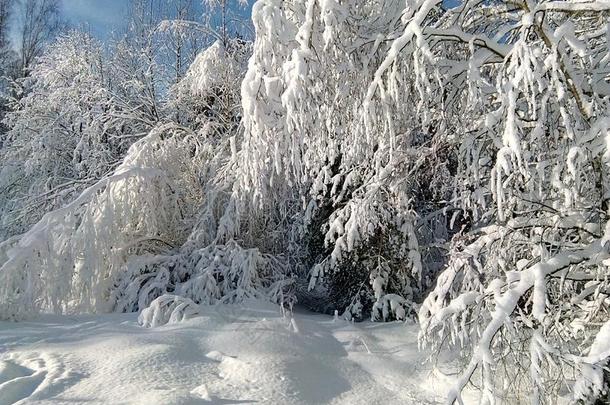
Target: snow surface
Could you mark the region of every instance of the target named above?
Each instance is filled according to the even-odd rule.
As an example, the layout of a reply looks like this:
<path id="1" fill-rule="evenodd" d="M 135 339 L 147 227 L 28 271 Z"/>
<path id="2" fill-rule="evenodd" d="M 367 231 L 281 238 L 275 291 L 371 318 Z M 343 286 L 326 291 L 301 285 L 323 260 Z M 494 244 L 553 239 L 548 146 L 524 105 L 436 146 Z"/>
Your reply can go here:
<path id="1" fill-rule="evenodd" d="M 44 315 L 34 322 L 0 322 L 0 404 L 72 404 L 76 403 L 139 404 L 229 404 L 252 403 L 287 404 L 371 404 L 384 403 L 431 404 L 444 402 L 450 383 L 439 373 L 434 371 L 417 349 L 418 326 L 399 322 L 354 324 L 328 316 L 296 311 L 293 316 L 282 316 L 277 307 L 256 302 L 241 306 L 204 307 L 201 316 L 156 328 L 138 326 L 137 314 L 62 316 Z"/>

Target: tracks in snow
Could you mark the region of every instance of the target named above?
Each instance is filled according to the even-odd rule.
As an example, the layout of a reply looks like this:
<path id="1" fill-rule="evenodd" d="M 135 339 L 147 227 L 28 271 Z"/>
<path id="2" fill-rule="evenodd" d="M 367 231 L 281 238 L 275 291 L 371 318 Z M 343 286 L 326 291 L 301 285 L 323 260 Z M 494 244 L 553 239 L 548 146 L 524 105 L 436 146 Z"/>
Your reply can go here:
<path id="1" fill-rule="evenodd" d="M 9 405 L 16 404 L 25 399 L 44 399 L 60 394 L 78 375 L 65 368 L 64 364 L 57 356 L 37 353 L 30 353 L 26 355 L 14 355 L 0 361 L 0 405 Z"/>
<path id="2" fill-rule="evenodd" d="M 378 403 L 435 404 L 441 402 L 443 394 L 428 365 L 421 365 L 423 355 L 416 348 L 416 327 L 402 324 L 353 324 L 319 315 L 295 312 L 294 319 L 283 317 L 276 308 L 254 304 L 250 306 L 211 307 L 202 315 L 182 323 L 150 329 L 138 327 L 135 314 L 118 314 L 98 316 L 50 317 L 37 322 L 0 323 L 0 405 L 49 404 L 82 402 L 154 405 L 158 404 L 187 405 L 259 403 L 352 405 Z"/>

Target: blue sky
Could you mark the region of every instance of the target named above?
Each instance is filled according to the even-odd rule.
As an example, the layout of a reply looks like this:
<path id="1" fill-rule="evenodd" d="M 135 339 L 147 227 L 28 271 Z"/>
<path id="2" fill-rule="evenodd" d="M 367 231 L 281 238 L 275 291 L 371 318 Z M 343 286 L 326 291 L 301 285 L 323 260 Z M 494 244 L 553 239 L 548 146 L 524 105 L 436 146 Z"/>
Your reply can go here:
<path id="1" fill-rule="evenodd" d="M 88 26 L 92 33 L 97 36 L 105 37 L 114 29 L 121 27 L 124 22 L 126 13 L 128 8 L 128 0 L 62 0 L 62 12 L 65 18 L 73 25 L 78 27 L 83 26 Z"/>
<path id="2" fill-rule="evenodd" d="M 107 38 L 113 30 L 120 30 L 125 23 L 125 17 L 129 8 L 130 0 L 62 0 L 62 14 L 68 20 L 70 24 L 76 27 L 87 26 L 92 34 L 102 39 Z M 254 0 L 251 0 L 249 7 L 245 10 L 237 11 L 247 17 L 250 13 L 251 7 Z M 165 0 L 169 2 L 172 0 Z"/>

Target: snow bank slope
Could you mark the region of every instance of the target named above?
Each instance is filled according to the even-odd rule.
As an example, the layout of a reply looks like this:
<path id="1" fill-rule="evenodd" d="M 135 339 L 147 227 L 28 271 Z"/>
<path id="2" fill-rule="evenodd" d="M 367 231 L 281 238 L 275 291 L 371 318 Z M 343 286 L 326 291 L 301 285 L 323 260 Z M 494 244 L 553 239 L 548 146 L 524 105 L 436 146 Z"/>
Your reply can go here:
<path id="1" fill-rule="evenodd" d="M 296 312 L 293 320 L 280 316 L 277 307 L 256 303 L 247 308 L 234 306 L 205 307 L 203 315 L 181 323 L 150 329 L 138 327 L 136 314 L 64 317 L 49 316 L 35 322 L 12 323 L 0 321 L 0 404 L 71 404 L 75 403 L 150 404 L 228 404 L 251 403 L 288 404 L 351 404 L 406 403 L 420 404 L 443 402 L 443 389 L 439 390 L 416 348 L 416 327 L 402 324 L 351 324 L 324 316 Z"/>

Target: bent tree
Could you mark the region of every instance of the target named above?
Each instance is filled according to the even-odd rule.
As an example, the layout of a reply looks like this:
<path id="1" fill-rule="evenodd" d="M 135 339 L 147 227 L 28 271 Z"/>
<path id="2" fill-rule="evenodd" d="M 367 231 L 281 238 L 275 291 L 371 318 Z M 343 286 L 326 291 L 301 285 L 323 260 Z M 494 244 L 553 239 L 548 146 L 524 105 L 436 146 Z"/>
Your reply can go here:
<path id="1" fill-rule="evenodd" d="M 468 361 L 449 400 L 461 402 L 461 392 L 469 381 L 479 383 L 486 403 L 519 391 L 514 388 L 531 386 L 535 402 L 553 401 L 553 395 L 565 389 L 566 382 L 575 379 L 574 396 L 578 399 L 596 398 L 603 391 L 603 371 L 610 349 L 606 334 L 610 293 L 606 223 L 608 219 L 607 139 L 609 127 L 608 20 L 610 5 L 606 2 L 464 2 L 449 11 L 439 2 L 427 1 L 415 3 L 403 14 L 404 31 L 394 40 L 369 89 L 370 97 L 399 86 L 400 76 L 393 73 L 401 66 L 413 64 L 421 82 L 409 96 L 436 105 L 443 125 L 434 136 L 443 136 L 456 147 L 457 168 L 450 207 L 470 225 L 454 236 L 447 257 L 449 261 L 420 309 L 421 343 L 434 348 L 457 345 Z M 389 91 L 395 106 L 398 99 Z"/>

